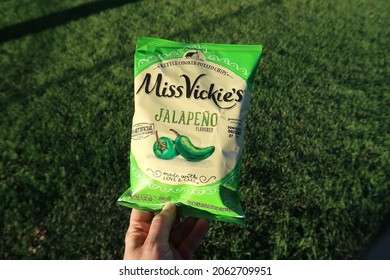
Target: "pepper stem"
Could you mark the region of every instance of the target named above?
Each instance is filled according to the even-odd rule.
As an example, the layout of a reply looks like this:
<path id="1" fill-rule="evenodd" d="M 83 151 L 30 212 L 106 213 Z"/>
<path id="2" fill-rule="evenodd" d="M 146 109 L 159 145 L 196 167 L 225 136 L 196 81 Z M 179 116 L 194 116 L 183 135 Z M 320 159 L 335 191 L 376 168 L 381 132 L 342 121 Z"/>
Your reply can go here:
<path id="1" fill-rule="evenodd" d="M 160 150 L 164 150 L 166 147 L 166 146 L 160 139 L 158 135 L 158 131 L 156 129 L 156 133 L 155 133 L 158 144 L 158 146 Z"/>
<path id="2" fill-rule="evenodd" d="M 169 130 L 175 133 L 177 137 L 181 135 L 176 131 L 172 129 Z"/>

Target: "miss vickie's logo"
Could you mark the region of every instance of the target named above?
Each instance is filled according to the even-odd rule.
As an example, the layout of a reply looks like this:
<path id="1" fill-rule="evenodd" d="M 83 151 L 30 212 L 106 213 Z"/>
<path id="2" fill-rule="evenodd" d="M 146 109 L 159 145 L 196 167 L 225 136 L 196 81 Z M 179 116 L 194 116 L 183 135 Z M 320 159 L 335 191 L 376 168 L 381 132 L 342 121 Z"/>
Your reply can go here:
<path id="1" fill-rule="evenodd" d="M 165 98 L 179 98 L 183 96 L 189 99 L 192 98 L 197 100 L 200 99 L 204 100 L 208 99 L 213 101 L 220 109 L 231 109 L 239 102 L 241 102 L 243 98 L 244 90 L 232 88 L 233 89 L 227 91 L 222 88 L 218 88 L 213 82 L 205 87 L 201 82 L 202 79 L 208 75 L 202 73 L 193 80 L 185 74 L 179 75 L 183 82 L 182 84 L 170 84 L 163 80 L 163 76 L 160 72 L 155 78 L 149 72 L 145 76 L 141 85 L 136 92 L 136 94 L 140 93 L 143 89 L 146 94 L 154 94 L 158 97 Z M 228 102 L 229 105 L 225 107 Z"/>

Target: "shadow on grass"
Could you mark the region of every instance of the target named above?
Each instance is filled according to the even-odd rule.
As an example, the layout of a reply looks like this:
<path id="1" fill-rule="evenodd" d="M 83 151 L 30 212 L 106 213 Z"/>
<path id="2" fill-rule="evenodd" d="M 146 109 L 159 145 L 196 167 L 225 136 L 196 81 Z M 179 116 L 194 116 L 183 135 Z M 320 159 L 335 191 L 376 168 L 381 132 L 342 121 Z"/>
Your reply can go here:
<path id="1" fill-rule="evenodd" d="M 362 259 L 365 260 L 389 260 L 390 258 L 390 212 L 385 215 L 381 230 L 372 243 L 366 250 L 363 254 Z"/>
<path id="2" fill-rule="evenodd" d="M 138 1 L 139 0 L 101 0 L 85 4 L 63 11 L 58 12 L 30 20 L 5 27 L 0 30 L 0 43 L 2 43 L 23 37 L 27 35 L 38 33 L 47 29 L 54 28 L 65 24 L 71 21 L 73 21 L 107 10 L 115 8 Z"/>
<path id="3" fill-rule="evenodd" d="M 19 94 L 8 94 L 0 103 L 0 111 L 5 109 L 12 103 L 17 103 L 21 104 L 34 95 L 38 97 L 44 95 L 46 89 L 57 84 L 60 84 L 64 86 L 68 83 L 77 79 L 84 75 L 89 75 L 93 72 L 96 73 L 126 58 L 129 53 L 133 53 L 135 49 L 135 45 L 126 54 L 124 49 L 120 53 L 114 54 L 106 58 L 96 62 L 93 66 L 83 69 L 70 69 L 69 71 L 65 71 L 63 76 L 49 80 L 41 86 L 27 95 L 23 91 Z M 195 34 L 200 31 L 202 26 L 211 26 L 215 24 L 218 24 L 226 18 L 238 17 L 250 14 L 254 10 L 256 6 L 248 6 L 250 7 L 205 21 L 200 22 L 190 28 L 179 30 L 178 32 L 170 33 L 162 36 L 166 38 L 174 40 L 191 42 L 191 39 L 188 38 L 189 34 Z M 82 13 L 86 17 L 89 13 L 83 12 L 83 13 L 79 12 L 78 16 L 74 15 L 66 20 L 70 21 L 80 18 Z M 107 9 L 115 7 L 113 5 L 109 5 L 105 2 L 111 2 L 104 0 L 98 2 L 104 2 Z M 82 10 L 86 9 L 92 12 L 87 8 L 79 8 L 88 5 L 83 5 L 70 10 Z M 125 2 L 129 3 L 130 1 L 121 1 L 115 1 L 116 6 L 120 2 Z M 63 17 L 62 24 L 66 24 L 64 15 Z M 28 22 L 21 23 L 19 28 L 22 28 L 22 24 L 28 24 Z M 24 35 L 28 35 L 26 30 L 23 29 Z M 0 44 L 5 38 L 0 37 Z M 30 34 L 41 31 L 37 29 Z M 44 21 L 41 19 L 31 20 L 34 21 Z M 129 60 L 129 65 L 133 63 L 133 60 Z M 102 10 L 102 4 L 99 4 L 100 10 Z M 47 16 L 48 17 L 54 17 L 56 14 Z M 60 25 L 60 21 L 56 21 L 57 25 Z M 1 37 L 2 35 L 4 28 L 0 32 Z M 98 12 L 96 7 L 94 7 L 94 11 Z M 62 13 L 68 13 L 67 11 Z M 13 38 L 9 38 L 10 41 Z M 134 2 L 138 0 L 133 0 Z"/>

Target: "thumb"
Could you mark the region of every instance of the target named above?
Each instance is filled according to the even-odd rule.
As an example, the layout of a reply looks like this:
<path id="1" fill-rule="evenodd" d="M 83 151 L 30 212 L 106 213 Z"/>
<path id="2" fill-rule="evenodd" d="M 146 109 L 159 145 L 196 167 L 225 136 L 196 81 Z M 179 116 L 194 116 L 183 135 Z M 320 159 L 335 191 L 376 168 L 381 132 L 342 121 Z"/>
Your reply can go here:
<path id="1" fill-rule="evenodd" d="M 148 236 L 146 241 L 151 243 L 158 242 L 164 242 L 168 243 L 171 230 L 176 218 L 176 206 L 172 203 L 168 203 L 164 205 L 164 206 L 161 212 L 154 217 L 151 224 Z"/>

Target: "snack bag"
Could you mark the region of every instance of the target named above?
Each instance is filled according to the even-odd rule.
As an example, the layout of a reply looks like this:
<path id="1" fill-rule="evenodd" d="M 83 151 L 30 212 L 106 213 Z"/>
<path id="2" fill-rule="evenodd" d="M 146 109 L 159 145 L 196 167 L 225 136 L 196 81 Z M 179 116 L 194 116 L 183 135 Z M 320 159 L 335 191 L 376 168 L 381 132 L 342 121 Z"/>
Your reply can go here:
<path id="1" fill-rule="evenodd" d="M 192 44 L 180 43 L 161 39 L 140 37 L 137 43 L 134 64 L 134 100 L 135 108 L 132 125 L 130 160 L 130 187 L 118 198 L 118 204 L 137 209 L 152 211 L 160 210 L 167 201 L 178 205 L 178 215 L 208 218 L 245 225 L 245 215 L 242 208 L 238 190 L 239 185 L 241 161 L 244 142 L 245 120 L 248 113 L 253 75 L 261 57 L 262 45 L 235 45 L 202 43 Z"/>

